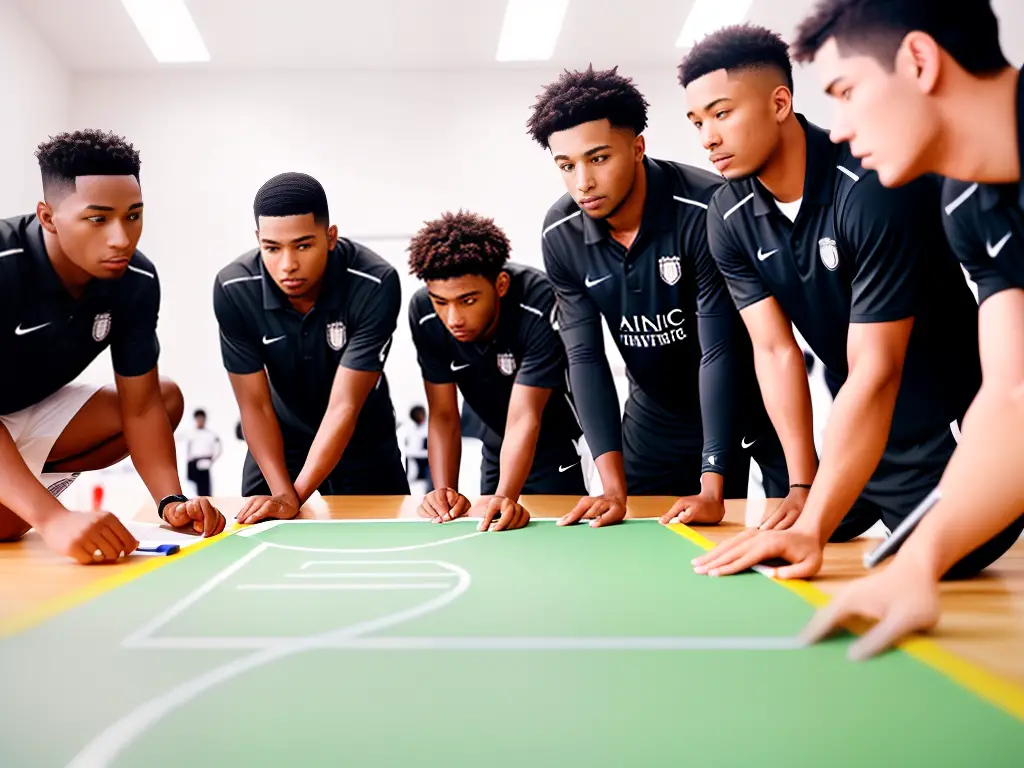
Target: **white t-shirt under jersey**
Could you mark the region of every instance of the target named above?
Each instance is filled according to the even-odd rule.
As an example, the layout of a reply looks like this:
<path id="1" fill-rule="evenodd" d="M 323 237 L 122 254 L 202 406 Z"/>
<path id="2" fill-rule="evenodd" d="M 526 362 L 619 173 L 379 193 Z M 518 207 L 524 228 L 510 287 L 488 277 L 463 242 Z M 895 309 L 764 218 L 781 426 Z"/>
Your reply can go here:
<path id="1" fill-rule="evenodd" d="M 802 198 L 788 203 L 784 203 L 776 199 L 776 203 L 782 213 L 794 223 L 802 203 Z"/>

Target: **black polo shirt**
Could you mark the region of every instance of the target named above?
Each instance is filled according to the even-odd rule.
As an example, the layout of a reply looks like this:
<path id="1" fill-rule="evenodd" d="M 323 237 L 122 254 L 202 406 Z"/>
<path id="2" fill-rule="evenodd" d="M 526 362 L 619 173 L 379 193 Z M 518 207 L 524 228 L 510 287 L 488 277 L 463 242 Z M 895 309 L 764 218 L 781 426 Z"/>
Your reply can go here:
<path id="1" fill-rule="evenodd" d="M 1017 116 L 1017 143 L 1021 166 L 1021 179 L 1015 184 L 989 185 L 946 179 L 943 191 L 943 224 L 955 252 L 977 285 L 979 302 L 983 302 L 996 293 L 1011 288 L 1024 288 L 1024 70 L 1018 77 L 1016 104 Z"/>
<path id="2" fill-rule="evenodd" d="M 410 326 L 424 380 L 436 384 L 455 383 L 466 401 L 489 429 L 484 441 L 495 451 L 500 450 L 500 438 L 504 435 L 513 385 L 551 389 L 552 393 L 544 412 L 536 455 L 556 461 L 565 456 L 571 441 L 578 441 L 582 431 L 575 417 L 567 383 L 567 364 L 563 346 L 552 323 L 555 302 L 554 291 L 548 279 L 541 271 L 509 262 L 504 269 L 510 276 L 510 288 L 501 300 L 497 331 L 487 342 L 461 342 L 453 337 L 438 317 L 425 287 L 415 294 L 409 305 Z"/>
<path id="3" fill-rule="evenodd" d="M 547 213 L 542 238 L 544 261 L 558 297 L 558 321 L 567 351 L 578 413 L 595 457 L 622 447 L 618 403 L 604 351 L 600 323 L 603 317 L 622 356 L 632 385 L 682 424 L 703 443 L 702 471 L 724 473 L 728 467 L 728 449 L 733 441 L 733 417 L 740 402 L 758 398 L 748 338 L 708 248 L 706 236 L 707 205 L 722 179 L 686 165 L 645 158 L 647 188 L 640 230 L 628 251 L 609 235 L 606 222 L 588 217 L 567 193 Z"/>
<path id="4" fill-rule="evenodd" d="M 251 250 L 222 269 L 214 281 L 214 308 L 219 323 L 223 364 L 230 374 L 252 374 L 266 369 L 276 412 L 287 442 L 309 442 L 314 437 L 325 414 L 338 366 L 360 371 L 382 372 L 377 384 L 365 402 L 346 454 L 378 444 L 389 447 L 394 443 L 394 414 L 383 370 L 400 310 L 400 287 L 397 273 L 384 259 L 358 243 L 340 239 L 329 256 L 320 294 L 313 308 L 305 316 L 295 309 L 264 269 L 259 249 Z"/>
<path id="5" fill-rule="evenodd" d="M 826 378 L 834 394 L 848 375 L 847 338 L 850 324 L 914 319 L 891 431 L 893 438 L 914 438 L 945 427 L 962 416 L 980 384 L 977 333 L 977 306 L 942 231 L 939 208 L 940 181 L 927 176 L 896 189 L 883 188 L 875 173 L 863 169 L 846 144 L 833 145 L 826 132 L 799 117 L 807 139 L 807 169 L 801 206 L 794 223 L 781 212 L 772 196 L 755 177 L 724 185 L 712 201 L 707 220 L 712 252 L 740 310 L 772 295 L 826 367 Z"/>
<path id="6" fill-rule="evenodd" d="M 136 250 L 124 275 L 117 279 L 89 281 L 79 299 L 72 298 L 59 279 L 47 255 L 40 223 L 33 214 L 0 221 L 0 356 L 6 372 L 0 378 L 0 413 L 9 414 L 36 404 L 74 380 L 109 345 L 114 369 L 118 375 L 130 377 L 146 374 L 156 366 L 160 353 L 156 329 L 160 298 L 159 280 L 151 262 Z"/>

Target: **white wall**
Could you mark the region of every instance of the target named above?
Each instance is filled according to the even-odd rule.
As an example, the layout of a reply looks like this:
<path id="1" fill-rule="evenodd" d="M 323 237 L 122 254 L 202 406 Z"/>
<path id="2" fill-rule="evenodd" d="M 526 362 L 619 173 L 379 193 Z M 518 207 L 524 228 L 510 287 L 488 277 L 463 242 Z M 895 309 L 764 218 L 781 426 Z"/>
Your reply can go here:
<path id="1" fill-rule="evenodd" d="M 275 173 L 296 169 L 316 176 L 328 191 L 333 220 L 345 235 L 364 241 L 406 274 L 406 239 L 426 220 L 448 209 L 466 208 L 495 218 L 511 238 L 514 260 L 540 266 L 539 233 L 547 207 L 564 191 L 550 156 L 528 138 L 524 125 L 536 95 L 558 70 L 515 70 L 501 74 L 403 73 L 351 74 L 328 72 L 82 76 L 75 79 L 70 111 L 73 124 L 114 130 L 127 136 L 142 152 L 142 181 L 147 207 L 142 247 L 159 268 L 164 295 L 160 326 L 163 372 L 181 383 L 189 408 L 205 406 L 213 428 L 229 441 L 238 415 L 220 359 L 210 291 L 216 271 L 255 243 L 251 204 L 258 186 Z M 652 104 L 647 138 L 650 155 L 705 166 L 704 155 L 686 118 L 684 98 L 672 67 L 657 71 L 628 71 Z M 403 315 L 387 369 L 400 419 L 424 396 Z M 800 108 L 817 121 L 827 120 L 829 107 L 809 73 L 801 72 L 797 92 Z M 225 494 L 237 488 L 237 466 L 231 458 L 220 465 L 214 481 Z M 404 277 L 405 298 L 417 288 L 415 280 Z M 105 361 L 97 372 L 110 376 Z"/>
<path id="2" fill-rule="evenodd" d="M 40 37 L 10 0 L 0 0 L 0 81 L 5 105 L 0 123 L 0 173 L 4 182 L 0 185 L 0 217 L 8 217 L 34 210 L 41 194 L 38 167 L 33 154 L 36 146 L 51 135 L 68 128 L 70 74 L 45 45 Z"/>

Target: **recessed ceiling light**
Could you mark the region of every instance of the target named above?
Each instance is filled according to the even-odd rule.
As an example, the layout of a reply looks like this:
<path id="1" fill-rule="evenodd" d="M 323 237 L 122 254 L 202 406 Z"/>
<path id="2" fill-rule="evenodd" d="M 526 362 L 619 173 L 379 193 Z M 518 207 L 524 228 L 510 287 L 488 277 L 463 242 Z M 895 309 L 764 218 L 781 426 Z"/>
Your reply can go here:
<path id="1" fill-rule="evenodd" d="M 569 0 L 509 0 L 506 10 L 496 57 L 499 62 L 550 60 L 562 27 Z"/>
<path id="2" fill-rule="evenodd" d="M 695 0 L 694 5 L 685 22 L 676 44 L 676 48 L 689 48 L 709 34 L 723 27 L 741 23 L 752 5 L 752 0 Z"/>
<path id="3" fill-rule="evenodd" d="M 183 0 L 120 0 L 157 61 L 163 63 L 201 62 L 210 60 L 210 56 L 192 17 Z"/>

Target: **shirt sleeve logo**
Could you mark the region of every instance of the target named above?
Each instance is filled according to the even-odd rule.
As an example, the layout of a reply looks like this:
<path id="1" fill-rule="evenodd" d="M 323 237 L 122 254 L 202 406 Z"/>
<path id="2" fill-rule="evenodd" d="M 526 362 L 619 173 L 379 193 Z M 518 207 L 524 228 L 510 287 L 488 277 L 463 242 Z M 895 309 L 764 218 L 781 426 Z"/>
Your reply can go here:
<path id="1" fill-rule="evenodd" d="M 326 327 L 326 332 L 327 342 L 330 348 L 335 351 L 339 351 L 345 344 L 347 339 L 346 327 L 343 322 L 330 322 Z"/>
<path id="2" fill-rule="evenodd" d="M 826 237 L 819 240 L 819 251 L 822 262 L 827 269 L 834 272 L 838 267 L 839 263 L 839 257 L 836 240 Z"/>
<path id="3" fill-rule="evenodd" d="M 499 372 L 506 376 L 511 376 L 516 372 L 517 364 L 514 355 L 510 352 L 500 353 L 497 356 L 497 365 Z"/>
<path id="4" fill-rule="evenodd" d="M 102 342 L 108 336 L 111 329 L 112 321 L 111 313 L 108 312 L 95 315 L 92 331 L 92 338 L 97 342 Z"/>
<path id="5" fill-rule="evenodd" d="M 679 256 L 663 256 L 658 261 L 658 268 L 661 279 L 670 286 L 678 283 L 681 277 L 681 260 Z"/>

